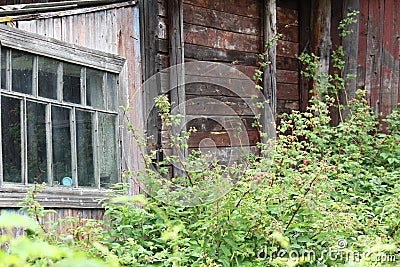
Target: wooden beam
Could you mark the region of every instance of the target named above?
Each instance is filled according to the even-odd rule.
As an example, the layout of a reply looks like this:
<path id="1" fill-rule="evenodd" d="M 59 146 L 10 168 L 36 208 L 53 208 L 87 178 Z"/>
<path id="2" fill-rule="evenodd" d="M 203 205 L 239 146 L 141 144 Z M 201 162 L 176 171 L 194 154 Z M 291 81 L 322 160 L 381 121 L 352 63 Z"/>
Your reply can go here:
<path id="1" fill-rule="evenodd" d="M 347 30 L 352 32 L 343 39 L 343 48 L 345 65 L 344 67 L 343 78 L 347 78 L 345 77 L 350 76 L 352 77 L 345 81 L 345 90 L 340 92 L 339 98 L 341 103 L 345 108 L 342 112 L 342 118 L 346 119 L 349 115 L 348 101 L 355 97 L 355 93 L 357 89 L 357 82 L 356 75 L 357 77 L 358 59 L 358 50 L 359 26 L 358 22 L 347 26 Z M 343 17 L 345 18 L 347 14 L 360 9 L 359 0 L 343 0 Z"/>
<path id="2" fill-rule="evenodd" d="M 142 35 L 141 37 L 142 75 L 143 87 L 142 87 L 144 111 L 144 126 L 148 140 L 147 145 L 147 152 L 149 152 L 160 148 L 161 140 L 161 121 L 156 110 L 154 108 L 154 98 L 161 94 L 161 82 L 158 76 L 153 77 L 153 76 L 160 71 L 160 65 L 157 59 L 158 50 L 158 22 L 157 18 L 158 10 L 158 4 L 157 0 L 139 1 L 140 15 L 140 31 Z M 158 162 L 161 161 L 161 153 L 157 153 L 154 161 Z M 154 78 L 151 83 L 145 82 L 152 77 Z"/>
<path id="3" fill-rule="evenodd" d="M 310 53 L 311 26 L 310 22 L 311 10 L 311 0 L 305 0 L 300 2 L 299 22 L 299 26 L 300 32 L 299 37 L 300 53 Z M 300 105 L 301 111 L 305 112 L 308 105 L 309 97 L 310 81 L 306 78 L 301 75 L 299 81 L 300 93 L 299 91 L 300 97 Z M 305 70 L 305 66 L 300 66 L 303 71 Z"/>
<path id="4" fill-rule="evenodd" d="M 311 46 L 311 51 L 319 57 L 320 65 L 318 72 L 321 73 L 329 73 L 329 67 L 331 48 L 332 44 L 330 35 L 331 21 L 331 0 L 312 0 L 311 27 L 312 25 Z M 316 89 L 316 85 L 315 80 L 313 84 L 313 89 Z"/>
<path id="5" fill-rule="evenodd" d="M 43 12 L 54 12 L 72 9 L 92 7 L 116 4 L 122 2 L 127 2 L 123 0 L 79 0 L 77 1 L 62 1 L 42 3 L 22 4 L 16 4 L 10 5 L 0 6 L 0 16 L 9 16 L 25 14 L 33 14 Z M 132 4 L 136 4 L 136 2 L 132 0 Z"/>
<path id="6" fill-rule="evenodd" d="M 21 50 L 37 55 L 41 55 L 68 62 L 83 65 L 94 68 L 115 73 L 119 73 L 124 65 L 126 60 L 118 55 L 107 53 L 68 43 L 52 38 L 46 37 L 35 33 L 31 33 L 4 25 L 0 25 L 0 41 L 1 45 L 9 48 Z"/>
<path id="7" fill-rule="evenodd" d="M 262 114 L 260 119 L 262 126 L 262 131 L 265 133 L 270 132 L 275 126 L 275 117 L 277 108 L 277 102 L 276 69 L 276 45 L 274 44 L 268 49 L 267 54 L 266 61 L 271 62 L 264 67 L 263 82 L 264 95 L 269 104 L 270 111 L 266 108 Z M 266 0 L 264 6 L 263 27 L 264 25 L 263 33 L 264 37 L 263 39 L 264 43 L 268 42 L 273 40 L 277 33 L 276 16 L 276 0 Z M 264 49 L 264 45 L 262 46 Z"/>
<path id="8" fill-rule="evenodd" d="M 186 113 L 185 103 L 186 99 L 185 94 L 185 79 L 184 58 L 183 16 L 183 0 L 172 0 L 168 2 L 169 41 L 170 47 L 169 52 L 170 66 L 172 67 L 169 72 L 169 77 L 171 92 L 170 90 L 171 110 L 171 115 L 180 115 L 182 118 L 179 125 L 172 125 L 172 136 L 181 136 L 182 131 L 186 131 L 185 121 Z M 180 148 L 173 146 L 173 154 L 181 158 L 181 159 L 187 156 L 187 149 Z M 173 168 L 173 176 L 182 176 L 182 166 L 175 164 Z"/>
<path id="9" fill-rule="evenodd" d="M 331 1 L 331 32 L 332 50 L 338 49 L 338 47 L 343 45 L 342 40 L 339 34 L 340 32 L 338 28 L 340 24 L 343 17 L 343 0 L 338 0 L 334 1 Z M 339 113 L 339 107 L 331 107 L 330 109 L 331 125 L 338 125 L 339 121 L 341 121 L 341 116 L 342 112 Z M 330 65 L 330 69 L 329 74 L 333 75 L 338 72 L 333 67 L 333 63 L 331 60 Z M 342 76 L 343 72 L 338 73 Z"/>

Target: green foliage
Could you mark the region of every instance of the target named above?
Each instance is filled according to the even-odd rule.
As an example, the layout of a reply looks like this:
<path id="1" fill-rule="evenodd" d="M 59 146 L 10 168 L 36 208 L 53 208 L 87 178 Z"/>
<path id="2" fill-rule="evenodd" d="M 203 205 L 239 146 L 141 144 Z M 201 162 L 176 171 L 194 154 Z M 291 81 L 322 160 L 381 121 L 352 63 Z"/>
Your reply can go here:
<path id="1" fill-rule="evenodd" d="M 335 69 L 334 75 L 318 72 L 318 58 L 314 55 L 301 55 L 300 60 L 307 65 L 303 74 L 315 82 L 315 92 L 306 111 L 282 115 L 274 144 L 259 144 L 263 156 L 252 155 L 227 168 L 214 162 L 208 163 L 203 156 L 195 153 L 185 163 L 180 157 L 166 157 L 165 162 L 154 164 L 151 156 L 143 155 L 147 169 L 135 175 L 141 176 L 149 187 L 150 196 L 122 196 L 126 185 L 119 185 L 114 196 L 104 203 L 106 222 L 82 221 L 73 218 L 62 223 L 70 223 L 68 234 L 73 238 L 69 245 L 94 257 L 103 259 L 102 263 L 86 258 L 80 261 L 81 254 L 74 252 L 59 240 L 53 241 L 58 247 L 41 240 L 40 228 L 31 221 L 13 220 L 17 225 L 32 228 L 36 234 L 34 239 L 24 239 L 10 245 L 9 252 L 1 251 L 0 262 L 14 262 L 49 266 L 56 265 L 103 264 L 129 266 L 325 266 L 398 266 L 400 259 L 400 132 L 400 110 L 396 110 L 385 119 L 386 132 L 379 128 L 379 121 L 365 100 L 366 91 L 358 90 L 354 99 L 349 99 L 350 117 L 333 127 L 330 121 L 330 110 L 337 102 L 339 90 L 345 90 L 344 82 L 347 77 L 340 77 L 344 64 L 342 57 L 344 51 L 340 48 L 333 53 L 332 61 Z M 233 178 L 230 192 L 219 195 L 213 202 L 207 201 L 207 195 L 193 194 L 196 188 L 201 192 L 213 192 L 219 185 L 217 181 L 225 177 Z M 170 115 L 170 105 L 166 96 L 155 99 L 163 121 L 168 127 L 179 123 L 179 118 Z M 181 163 L 185 175 L 170 179 L 161 177 L 167 172 L 165 166 L 172 163 Z M 43 211 L 32 195 L 24 202 L 34 219 L 40 217 Z M 190 131 L 171 140 L 171 148 L 183 148 L 190 135 Z M 172 200 L 189 200 L 196 197 L 198 205 L 171 205 Z M 0 227 L 8 228 L 13 225 L 0 217 Z M 37 252 L 25 247 L 43 246 Z M 256 72 L 256 81 L 262 80 L 262 73 Z M 142 138 L 133 134 L 140 144 L 145 143 Z M 349 21 L 342 24 L 344 33 Z M 259 57 L 264 61 L 267 53 Z"/>
<path id="2" fill-rule="evenodd" d="M 380 133 L 378 120 L 365 101 L 365 91 L 359 90 L 350 105 L 352 113 L 349 119 L 336 126 L 330 126 L 329 109 L 333 102 L 328 94 L 321 100 L 317 96 L 305 113 L 295 112 L 282 116 L 275 147 L 275 153 L 267 157 L 250 157 L 239 166 L 242 174 L 229 193 L 214 202 L 195 207 L 182 207 L 165 204 L 152 197 L 119 198 L 104 205 L 111 227 L 103 244 L 118 258 L 121 265 L 134 266 L 316 266 L 323 263 L 332 266 L 351 265 L 351 261 L 358 266 L 374 266 L 377 256 L 388 261 L 379 264 L 398 265 L 392 260 L 399 259 L 398 246 L 399 242 L 400 166 L 399 110 L 386 119 L 388 133 Z M 360 258 L 341 258 L 323 257 L 323 253 L 335 249 L 343 254 L 356 252 L 365 255 Z M 289 251 L 301 253 L 312 250 L 323 259 L 289 258 Z"/>
<path id="3" fill-rule="evenodd" d="M 61 244 L 55 244 L 44 235 L 40 225 L 34 220 L 27 216 L 13 213 L 4 213 L 0 214 L 0 229 L 2 229 L 2 234 L 0 238 L 0 267 L 6 267 L 11 266 L 15 267 L 36 266 L 78 266 L 87 267 L 118 266 L 117 260 L 106 262 L 97 257 L 97 259 L 90 257 L 85 253 Z M 15 237 L 13 231 L 17 227 L 24 230 L 27 234 L 23 236 Z"/>

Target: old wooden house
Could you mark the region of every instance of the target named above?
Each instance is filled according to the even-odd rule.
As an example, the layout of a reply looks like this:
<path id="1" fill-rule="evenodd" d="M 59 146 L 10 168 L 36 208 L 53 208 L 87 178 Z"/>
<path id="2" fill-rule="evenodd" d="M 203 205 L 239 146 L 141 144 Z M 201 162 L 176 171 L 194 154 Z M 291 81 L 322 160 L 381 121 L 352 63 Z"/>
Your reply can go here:
<path id="1" fill-rule="evenodd" d="M 297 58 L 301 52 L 313 52 L 320 56 L 321 67 L 330 70 L 329 54 L 342 43 L 347 61 L 343 75 L 353 74 L 356 78 L 347 83 L 348 97 L 353 97 L 356 87 L 368 90 L 368 100 L 378 114 L 387 115 L 399 103 L 399 38 L 400 24 L 396 12 L 400 2 L 393 0 L 244 0 L 142 0 L 132 1 L 110 0 L 54 1 L 40 0 L 0 0 L 1 86 L 0 208 L 14 208 L 34 182 L 45 182 L 48 188 L 36 197 L 43 205 L 57 210 L 60 217 L 70 215 L 96 219 L 103 213 L 97 201 L 111 184 L 120 181 L 124 170 L 138 171 L 141 167 L 139 151 L 123 121 L 128 119 L 139 132 L 146 132 L 152 137 L 150 146 L 159 147 L 162 143 L 161 125 L 153 108 L 153 98 L 167 91 L 178 112 L 186 118 L 185 127 L 196 127 L 197 131 L 189 141 L 189 149 L 211 149 L 221 160 L 238 157 L 236 149 L 244 146 L 253 149 L 259 140 L 259 132 L 252 125 L 254 114 L 248 104 L 255 88 L 249 88 L 248 82 L 258 68 L 258 54 L 265 52 L 265 43 L 278 32 L 284 35 L 268 52 L 269 64 L 265 70 L 262 84 L 271 115 L 306 109 L 309 98 L 309 81 L 301 77 L 301 67 Z M 354 10 L 360 10 L 358 22 L 350 27 L 353 32 L 344 40 L 339 39 L 337 28 L 341 19 Z M 212 66 L 227 66 L 228 71 L 214 75 L 207 70 L 185 69 L 186 64 L 168 72 L 166 68 L 183 63 L 205 62 Z M 132 193 L 138 193 L 139 189 L 132 176 Z M 238 119 L 242 130 L 238 136 L 235 123 Z M 142 86 L 150 77 L 154 82 L 149 86 Z M 231 90 L 223 85 L 233 85 L 239 91 Z M 120 106 L 131 108 L 124 111 Z M 195 101 L 200 98 L 207 101 Z"/>

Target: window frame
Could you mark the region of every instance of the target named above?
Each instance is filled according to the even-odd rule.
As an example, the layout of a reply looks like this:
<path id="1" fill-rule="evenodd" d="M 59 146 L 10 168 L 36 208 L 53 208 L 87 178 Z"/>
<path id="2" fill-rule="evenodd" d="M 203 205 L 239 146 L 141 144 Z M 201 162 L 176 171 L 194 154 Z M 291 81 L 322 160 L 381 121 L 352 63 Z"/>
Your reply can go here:
<path id="1" fill-rule="evenodd" d="M 27 138 L 26 134 L 27 124 L 26 109 L 28 101 L 46 104 L 46 151 L 51 150 L 51 122 L 51 106 L 58 106 L 70 109 L 71 140 L 74 140 L 71 145 L 72 174 L 74 182 L 73 187 L 58 186 L 53 183 L 53 168 L 48 166 L 52 159 L 47 158 L 47 173 L 49 185 L 43 192 L 37 195 L 37 199 L 46 207 L 91 208 L 99 208 L 98 200 L 103 197 L 108 190 L 100 188 L 99 151 L 94 149 L 93 156 L 96 187 L 79 187 L 77 177 L 78 166 L 76 148 L 76 110 L 82 110 L 92 113 L 93 123 L 96 127 L 91 135 L 98 135 L 98 122 L 99 113 L 116 115 L 115 128 L 118 174 L 118 179 L 121 180 L 121 143 L 118 123 L 119 119 L 118 110 L 110 111 L 107 99 L 109 95 L 106 89 L 108 85 L 107 72 L 116 75 L 116 94 L 115 99 L 118 107 L 120 87 L 118 79 L 126 60 L 120 56 L 91 49 L 60 41 L 55 39 L 24 31 L 0 24 L 0 50 L 4 47 L 9 51 L 13 49 L 33 54 L 34 58 L 33 62 L 32 95 L 11 91 L 12 72 L 11 68 L 11 53 L 7 51 L 8 63 L 6 67 L 7 82 L 5 90 L 0 89 L 0 108 L 2 95 L 21 100 L 22 115 L 21 136 L 26 136 L 21 139 L 21 184 L 3 182 L 3 165 L 2 150 L 0 146 L 0 207 L 7 207 L 14 206 L 16 202 L 20 202 L 25 196 L 27 189 L 32 187 L 32 184 L 28 184 L 27 165 Z M 57 99 L 41 97 L 38 93 L 38 61 L 40 56 L 54 59 L 58 61 L 58 70 Z M 81 65 L 81 104 L 72 103 L 63 101 L 62 80 L 61 75 L 63 62 Z M 102 89 L 104 100 L 104 108 L 94 108 L 86 105 L 86 72 L 88 68 L 104 71 Z M 2 137 L 0 128 L 0 143 Z M 99 141 L 98 136 L 93 139 Z"/>

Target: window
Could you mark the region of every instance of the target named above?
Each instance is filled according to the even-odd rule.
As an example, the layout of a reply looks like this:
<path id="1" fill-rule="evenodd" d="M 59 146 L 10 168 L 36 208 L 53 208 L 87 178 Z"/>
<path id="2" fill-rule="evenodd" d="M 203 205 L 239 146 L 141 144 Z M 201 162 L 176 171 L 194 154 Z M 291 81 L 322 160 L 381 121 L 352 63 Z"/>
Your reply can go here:
<path id="1" fill-rule="evenodd" d="M 45 182 L 53 187 L 92 188 L 106 188 L 119 181 L 120 171 L 118 140 L 118 74 L 117 69 L 123 66 L 123 59 L 70 45 L 55 41 L 53 45 L 49 39 L 6 27 L 0 26 L 1 55 L 0 98 L 1 114 L 0 184 L 11 184 L 27 185 L 36 182 Z M 11 33 L 18 35 L 26 35 L 22 42 L 28 42 L 34 37 L 36 44 L 31 48 L 28 43 L 20 45 L 25 49 L 17 49 Z M 48 50 L 37 45 L 38 40 L 45 45 L 52 44 Z M 80 53 L 81 59 L 74 54 Z M 113 60 L 118 63 L 113 66 Z M 73 49 L 68 54 L 68 49 Z"/>

